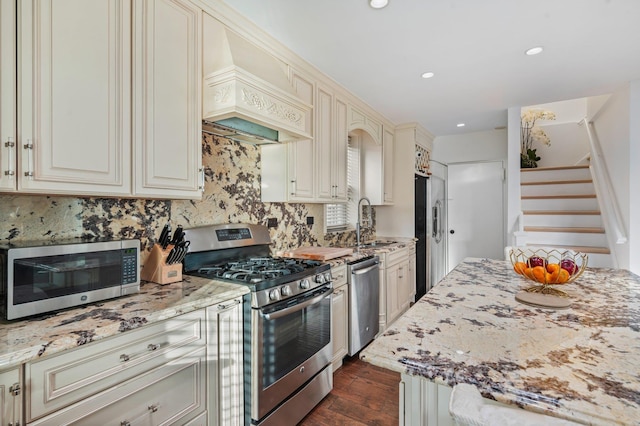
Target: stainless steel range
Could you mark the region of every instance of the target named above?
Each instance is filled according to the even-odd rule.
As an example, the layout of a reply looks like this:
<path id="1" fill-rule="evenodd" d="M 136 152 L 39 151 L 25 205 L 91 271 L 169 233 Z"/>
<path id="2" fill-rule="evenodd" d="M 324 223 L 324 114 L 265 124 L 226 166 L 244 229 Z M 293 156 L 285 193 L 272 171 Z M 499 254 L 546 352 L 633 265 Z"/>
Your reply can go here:
<path id="1" fill-rule="evenodd" d="M 269 248 L 271 241 L 267 228 L 261 225 L 243 224 L 225 224 L 200 227 L 185 230 L 185 239 L 190 241 L 189 251 L 184 260 L 184 273 L 247 285 L 251 291 L 245 306 L 244 348 L 245 360 L 245 424 L 264 425 L 296 424 L 331 391 L 333 385 L 330 364 L 332 354 L 331 337 L 331 301 L 332 285 L 329 265 L 315 261 L 272 257 Z"/>

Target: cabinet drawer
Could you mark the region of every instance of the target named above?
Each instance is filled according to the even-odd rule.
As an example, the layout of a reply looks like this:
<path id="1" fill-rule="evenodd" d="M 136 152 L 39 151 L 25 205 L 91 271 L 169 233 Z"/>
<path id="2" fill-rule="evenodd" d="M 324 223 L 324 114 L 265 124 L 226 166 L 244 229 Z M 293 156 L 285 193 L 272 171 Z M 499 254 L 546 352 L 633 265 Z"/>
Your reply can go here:
<path id="1" fill-rule="evenodd" d="M 204 347 L 205 341 L 203 334 L 204 326 L 204 309 L 134 330 L 38 361 L 26 364 L 25 372 L 26 380 L 30 387 L 29 397 L 26 402 L 27 421 L 33 420 L 109 388 L 184 355 L 198 347 Z"/>
<path id="2" fill-rule="evenodd" d="M 206 412 L 205 399 L 206 370 L 205 365 L 205 349 L 202 348 L 126 382 L 34 422 L 29 426 L 57 426 L 63 424 L 85 425 L 89 426 L 102 425 L 123 426 L 184 424 Z"/>
<path id="3" fill-rule="evenodd" d="M 348 265 L 344 264 L 331 268 L 331 274 L 333 278 L 333 288 L 337 288 L 347 283 L 347 274 L 346 272 L 347 266 Z"/>
<path id="4" fill-rule="evenodd" d="M 409 251 L 407 247 L 402 248 L 385 254 L 385 264 L 387 268 L 401 261 L 406 260 L 409 255 Z"/>

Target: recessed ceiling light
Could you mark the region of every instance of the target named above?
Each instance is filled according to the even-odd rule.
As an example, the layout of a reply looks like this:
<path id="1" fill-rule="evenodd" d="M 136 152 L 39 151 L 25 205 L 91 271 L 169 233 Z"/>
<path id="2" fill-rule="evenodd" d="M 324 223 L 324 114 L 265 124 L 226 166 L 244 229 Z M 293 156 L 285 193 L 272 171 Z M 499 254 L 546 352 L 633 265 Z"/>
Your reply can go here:
<path id="1" fill-rule="evenodd" d="M 465 123 L 459 123 L 458 122 L 457 127 L 464 127 L 465 125 Z"/>
<path id="2" fill-rule="evenodd" d="M 369 0 L 369 3 L 372 8 L 378 9 L 383 8 L 388 5 L 388 0 Z"/>
<path id="3" fill-rule="evenodd" d="M 422 78 L 426 79 L 434 77 L 434 73 L 432 72 L 426 72 L 421 75 Z"/>
<path id="4" fill-rule="evenodd" d="M 536 47 L 531 48 L 527 50 L 526 50 L 525 54 L 529 56 L 536 55 L 542 52 L 543 51 L 543 47 L 542 46 L 538 46 Z"/>

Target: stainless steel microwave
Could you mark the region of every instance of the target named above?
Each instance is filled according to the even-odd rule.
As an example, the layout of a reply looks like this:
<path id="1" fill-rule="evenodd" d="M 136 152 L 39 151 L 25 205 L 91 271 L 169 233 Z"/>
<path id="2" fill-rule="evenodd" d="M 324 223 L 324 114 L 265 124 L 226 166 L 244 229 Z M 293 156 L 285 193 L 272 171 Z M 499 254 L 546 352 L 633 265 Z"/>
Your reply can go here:
<path id="1" fill-rule="evenodd" d="M 85 241 L 77 239 L 72 241 L 39 243 L 27 242 L 0 246 L 0 318 L 10 320 L 72 307 L 139 292 L 140 288 L 140 273 L 139 268 L 140 240 L 96 241 Z"/>

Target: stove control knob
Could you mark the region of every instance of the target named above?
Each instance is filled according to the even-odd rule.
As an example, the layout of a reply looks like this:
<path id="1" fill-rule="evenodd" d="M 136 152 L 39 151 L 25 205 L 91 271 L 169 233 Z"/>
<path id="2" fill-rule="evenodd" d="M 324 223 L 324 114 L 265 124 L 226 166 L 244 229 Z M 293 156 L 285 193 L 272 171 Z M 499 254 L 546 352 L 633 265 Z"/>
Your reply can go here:
<path id="1" fill-rule="evenodd" d="M 331 272 L 325 272 L 324 275 L 325 282 L 331 282 L 332 280 Z"/>
<path id="2" fill-rule="evenodd" d="M 325 277 L 321 274 L 319 274 L 315 276 L 315 282 L 321 284 L 325 282 Z"/>
<path id="3" fill-rule="evenodd" d="M 281 291 L 282 296 L 290 296 L 292 293 L 291 289 L 288 285 L 284 285 L 286 286 L 281 287 L 280 293 Z"/>
<path id="4" fill-rule="evenodd" d="M 274 301 L 279 299 L 280 294 L 278 290 L 279 289 L 274 289 L 269 292 L 269 299 Z"/>
<path id="5" fill-rule="evenodd" d="M 300 288 L 303 289 L 308 289 L 310 288 L 310 284 L 308 279 L 304 278 L 306 279 L 302 279 L 299 283 Z"/>

